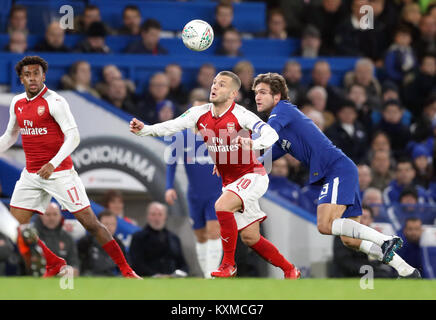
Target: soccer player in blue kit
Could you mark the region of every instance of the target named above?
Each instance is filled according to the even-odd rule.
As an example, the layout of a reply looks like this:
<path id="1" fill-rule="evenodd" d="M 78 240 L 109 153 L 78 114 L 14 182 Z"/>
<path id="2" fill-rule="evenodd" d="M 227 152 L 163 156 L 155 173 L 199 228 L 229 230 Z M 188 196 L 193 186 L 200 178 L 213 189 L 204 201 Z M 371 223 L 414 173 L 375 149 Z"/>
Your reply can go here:
<path id="1" fill-rule="evenodd" d="M 318 199 L 317 214 L 317 227 L 321 234 L 340 236 L 342 241 L 346 246 L 362 252 L 396 269 L 400 277 L 415 278 L 421 278 L 419 271 L 409 265 L 394 252 L 402 246 L 402 239 L 397 236 L 386 235 L 359 223 L 362 210 L 359 188 L 357 168 L 353 161 L 349 158 L 327 138 L 317 126 L 294 105 L 288 101 L 288 89 L 284 78 L 276 73 L 259 74 L 255 79 L 252 88 L 255 93 L 255 99 L 258 111 L 270 113 L 268 123 L 279 134 L 279 139 L 267 153 L 272 152 L 272 161 L 288 153 L 300 161 L 310 169 L 309 183 L 323 185 Z M 267 159 L 271 155 L 265 154 L 263 159 Z"/>
<path id="2" fill-rule="evenodd" d="M 215 202 L 221 196 L 222 182 L 218 176 L 210 174 L 213 170 L 214 164 L 208 153 L 202 137 L 196 135 L 191 129 L 187 129 L 175 135 L 174 147 L 171 161 L 167 162 L 166 187 L 165 199 L 169 205 L 173 205 L 177 198 L 177 194 L 174 188 L 174 181 L 177 164 L 182 160 L 188 180 L 188 188 L 187 197 L 190 215 L 193 230 L 196 237 L 196 252 L 198 261 L 205 277 L 210 279 L 210 273 L 218 268 L 220 264 L 222 256 L 222 245 L 220 237 L 220 226 L 215 211 Z M 201 104 L 195 103 L 192 106 L 204 104 L 199 102 Z"/>

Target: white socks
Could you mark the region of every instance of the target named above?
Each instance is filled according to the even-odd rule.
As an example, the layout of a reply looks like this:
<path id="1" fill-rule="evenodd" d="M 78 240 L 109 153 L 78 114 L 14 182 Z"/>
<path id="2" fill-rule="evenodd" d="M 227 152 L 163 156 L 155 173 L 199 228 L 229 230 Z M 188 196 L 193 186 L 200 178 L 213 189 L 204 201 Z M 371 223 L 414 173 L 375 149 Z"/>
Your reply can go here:
<path id="1" fill-rule="evenodd" d="M 203 243 L 196 242 L 196 248 L 197 258 L 201 269 L 205 278 L 211 278 L 210 273 L 218 268 L 220 264 L 222 256 L 222 243 L 220 238 L 216 239 L 211 239 Z"/>
<path id="2" fill-rule="evenodd" d="M 199 263 L 201 269 L 204 275 L 206 274 L 207 251 L 208 247 L 208 241 L 204 242 L 205 243 L 196 242 L 196 247 L 197 259 Z"/>
<path id="3" fill-rule="evenodd" d="M 353 238 L 370 241 L 376 244 L 381 247 L 385 240 L 391 240 L 392 236 L 385 235 L 367 226 L 361 224 L 353 220 L 345 218 L 341 218 L 333 220 L 332 227 L 332 234 L 340 236 L 347 236 Z"/>
<path id="4" fill-rule="evenodd" d="M 208 245 L 207 256 L 206 272 L 205 277 L 207 278 L 211 278 L 211 272 L 215 271 L 219 266 L 220 265 L 223 253 L 222 242 L 220 238 L 216 239 L 210 239 L 207 241 Z"/>
<path id="5" fill-rule="evenodd" d="M 381 247 L 369 241 L 362 240 L 359 250 L 366 254 L 370 257 L 375 259 L 382 262 L 383 257 L 383 253 Z M 400 276 L 405 276 L 410 275 L 416 269 L 412 267 L 403 260 L 400 256 L 395 253 L 392 260 L 388 264 L 396 270 Z"/>

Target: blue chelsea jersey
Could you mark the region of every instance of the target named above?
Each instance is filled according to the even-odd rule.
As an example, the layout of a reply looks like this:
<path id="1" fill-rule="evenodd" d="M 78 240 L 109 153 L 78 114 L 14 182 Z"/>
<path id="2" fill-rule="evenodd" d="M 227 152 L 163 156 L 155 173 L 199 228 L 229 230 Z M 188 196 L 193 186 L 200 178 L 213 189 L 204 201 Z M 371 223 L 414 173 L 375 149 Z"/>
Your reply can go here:
<path id="1" fill-rule="evenodd" d="M 272 159 L 275 160 L 288 153 L 304 164 L 310 171 L 309 183 L 313 183 L 324 177 L 330 165 L 338 159 L 346 156 L 343 152 L 333 144 L 315 124 L 294 105 L 286 100 L 281 100 L 272 110 L 268 120 L 268 124 L 275 129 L 279 136 L 279 140 L 272 146 Z"/>

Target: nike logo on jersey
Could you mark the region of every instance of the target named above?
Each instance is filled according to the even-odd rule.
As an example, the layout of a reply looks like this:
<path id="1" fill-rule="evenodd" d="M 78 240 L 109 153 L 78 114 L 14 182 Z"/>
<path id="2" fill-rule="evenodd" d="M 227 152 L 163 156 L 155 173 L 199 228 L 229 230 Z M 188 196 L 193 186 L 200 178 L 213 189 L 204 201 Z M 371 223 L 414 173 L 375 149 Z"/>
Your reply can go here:
<path id="1" fill-rule="evenodd" d="M 270 119 L 278 115 L 276 114 L 272 114 L 274 115 L 270 115 L 268 119 Z"/>
<path id="2" fill-rule="evenodd" d="M 324 195 L 320 196 L 318 200 L 320 200 L 327 196 L 328 195 Z"/>

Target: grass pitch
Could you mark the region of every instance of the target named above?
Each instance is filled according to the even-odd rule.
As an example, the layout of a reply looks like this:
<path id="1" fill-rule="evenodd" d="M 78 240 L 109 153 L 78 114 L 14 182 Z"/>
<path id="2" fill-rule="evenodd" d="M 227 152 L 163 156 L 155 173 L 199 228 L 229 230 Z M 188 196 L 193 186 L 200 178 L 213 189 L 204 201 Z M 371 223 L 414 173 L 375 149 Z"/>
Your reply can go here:
<path id="1" fill-rule="evenodd" d="M 0 279 L 0 299 L 15 300 L 86 300 L 90 299 L 97 300 L 239 300 L 346 300 L 406 300 L 436 300 L 436 281 L 426 280 L 400 280 L 374 279 L 373 289 L 360 289 L 360 279 L 303 279 L 294 281 L 275 279 L 242 278 L 228 279 L 205 279 L 195 278 L 173 279 L 160 279 L 146 278 L 142 280 L 115 278 L 78 277 L 73 280 L 73 289 L 61 289 L 62 282 L 61 278 L 52 278 L 48 279 L 25 277 L 9 277 Z"/>

